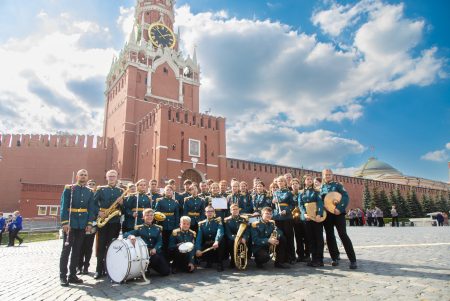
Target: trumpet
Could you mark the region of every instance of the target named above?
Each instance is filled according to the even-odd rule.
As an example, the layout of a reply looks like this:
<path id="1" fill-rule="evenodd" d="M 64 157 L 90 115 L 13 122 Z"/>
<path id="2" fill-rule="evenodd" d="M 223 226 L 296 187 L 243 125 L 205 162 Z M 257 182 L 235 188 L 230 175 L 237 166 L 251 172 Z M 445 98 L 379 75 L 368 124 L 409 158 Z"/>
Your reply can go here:
<path id="1" fill-rule="evenodd" d="M 121 212 L 119 206 L 119 201 L 123 199 L 123 197 L 129 192 L 128 188 L 120 197 L 118 197 L 110 207 L 104 211 L 104 217 L 98 217 L 96 223 L 97 221 L 97 227 L 100 228 L 104 227 L 109 221 L 111 219 L 116 216 L 120 216 Z"/>
<path id="2" fill-rule="evenodd" d="M 294 221 L 298 222 L 300 219 L 301 212 L 299 208 L 300 207 L 296 207 L 292 210 L 292 214 Z"/>
<path id="3" fill-rule="evenodd" d="M 274 260 L 276 260 L 276 245 L 271 244 L 269 247 L 269 253 L 271 254 L 271 258 Z M 274 229 L 269 239 L 272 238 L 277 239 L 278 235 L 278 232 Z"/>

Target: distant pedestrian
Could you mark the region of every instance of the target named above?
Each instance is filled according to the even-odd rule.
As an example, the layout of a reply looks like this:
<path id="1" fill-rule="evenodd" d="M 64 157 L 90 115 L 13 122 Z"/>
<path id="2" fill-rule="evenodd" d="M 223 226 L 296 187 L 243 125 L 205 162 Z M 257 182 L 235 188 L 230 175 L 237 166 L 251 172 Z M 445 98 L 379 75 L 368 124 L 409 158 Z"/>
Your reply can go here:
<path id="1" fill-rule="evenodd" d="M 436 216 L 436 221 L 437 219 L 438 226 L 443 226 L 444 222 L 444 217 L 442 213 L 440 212 L 438 212 Z"/>
<path id="2" fill-rule="evenodd" d="M 3 232 L 5 231 L 6 227 L 6 220 L 3 216 L 3 212 L 0 212 L 0 244 L 1 246 Z"/>
<path id="3" fill-rule="evenodd" d="M 363 218 L 364 214 L 362 210 L 359 208 L 357 208 L 356 211 L 357 226 L 363 226 L 364 224 Z"/>
<path id="4" fill-rule="evenodd" d="M 21 216 L 19 211 L 15 211 L 14 214 L 13 218 L 8 227 L 9 235 L 9 242 L 8 247 L 13 246 L 14 246 L 16 238 L 19 242 L 19 246 L 23 243 L 23 239 L 18 236 L 19 231 L 22 230 L 22 216 Z"/>
<path id="5" fill-rule="evenodd" d="M 350 209 L 347 215 L 348 215 L 349 221 L 349 225 L 351 226 L 355 226 L 356 216 L 356 212 L 352 209 Z"/>
<path id="6" fill-rule="evenodd" d="M 398 213 L 396 209 L 396 207 L 397 206 L 393 205 L 391 210 L 392 222 L 391 226 L 393 227 L 395 226 L 399 227 Z"/>
<path id="7" fill-rule="evenodd" d="M 373 218 L 372 211 L 371 209 L 367 209 L 366 211 L 367 223 L 368 226 L 372 226 L 373 222 Z"/>
<path id="8" fill-rule="evenodd" d="M 375 208 L 375 212 L 377 217 L 377 221 L 378 227 L 384 227 L 383 212 L 380 208 L 376 207 Z"/>

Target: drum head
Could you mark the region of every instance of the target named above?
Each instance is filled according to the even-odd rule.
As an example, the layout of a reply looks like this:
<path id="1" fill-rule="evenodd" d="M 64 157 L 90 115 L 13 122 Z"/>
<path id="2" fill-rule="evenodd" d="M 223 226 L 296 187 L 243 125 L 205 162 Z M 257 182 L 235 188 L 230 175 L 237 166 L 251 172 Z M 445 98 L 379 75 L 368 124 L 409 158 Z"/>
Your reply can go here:
<path id="1" fill-rule="evenodd" d="M 194 246 L 195 245 L 191 242 L 184 242 L 186 243 L 182 243 L 178 248 L 180 253 L 187 253 L 193 250 Z"/>
<path id="2" fill-rule="evenodd" d="M 130 257 L 129 248 L 126 240 L 116 239 L 110 245 L 107 251 L 106 260 L 106 267 L 109 277 L 115 282 L 119 283 L 125 280 L 129 272 L 130 266 Z"/>
<path id="3" fill-rule="evenodd" d="M 249 220 L 249 224 L 254 223 L 252 222 L 256 222 L 260 220 L 260 217 L 256 216 L 252 217 L 250 217 Z"/>

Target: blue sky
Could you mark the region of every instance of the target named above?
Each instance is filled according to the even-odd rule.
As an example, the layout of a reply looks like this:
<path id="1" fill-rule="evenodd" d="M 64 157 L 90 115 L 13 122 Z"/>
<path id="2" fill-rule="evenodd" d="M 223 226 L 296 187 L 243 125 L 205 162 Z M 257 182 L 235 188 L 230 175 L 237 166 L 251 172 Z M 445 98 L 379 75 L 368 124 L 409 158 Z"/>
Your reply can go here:
<path id="1" fill-rule="evenodd" d="M 201 110 L 213 109 L 211 113 L 227 117 L 227 154 L 232 157 L 318 169 L 327 166 L 349 174 L 373 155 L 407 174 L 448 182 L 447 162 L 450 158 L 450 106 L 449 57 L 450 51 L 448 1 L 301 1 L 177 0 L 176 26 L 181 28 L 183 55 L 191 54 L 197 44 L 198 59 L 202 69 Z M 0 63 L 6 72 L 0 73 L 0 80 L 5 84 L 0 87 L 0 133 L 46 133 L 60 131 L 100 134 L 103 117 L 103 85 L 112 57 L 119 52 L 131 27 L 134 1 L 81 0 L 77 1 L 59 0 L 6 0 L 0 2 Z"/>

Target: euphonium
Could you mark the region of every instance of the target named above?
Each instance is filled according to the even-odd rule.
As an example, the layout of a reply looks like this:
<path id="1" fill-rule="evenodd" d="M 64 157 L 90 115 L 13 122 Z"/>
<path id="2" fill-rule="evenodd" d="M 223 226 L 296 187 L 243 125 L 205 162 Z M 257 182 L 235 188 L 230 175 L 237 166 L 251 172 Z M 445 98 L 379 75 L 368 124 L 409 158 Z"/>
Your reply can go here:
<path id="1" fill-rule="evenodd" d="M 248 218 L 244 218 L 243 222 L 240 225 L 234 241 L 233 255 L 236 268 L 240 270 L 244 270 L 246 268 L 247 264 L 247 258 L 248 248 L 246 244 L 241 242 L 242 237 L 248 225 Z"/>
<path id="2" fill-rule="evenodd" d="M 269 249 L 269 254 L 271 254 L 272 259 L 275 260 L 276 260 L 276 245 L 270 244 Z M 277 233 L 276 229 L 274 229 L 269 239 L 271 238 L 278 239 L 277 236 L 278 238 L 278 233 Z"/>
<path id="3" fill-rule="evenodd" d="M 104 217 L 98 217 L 96 223 L 97 221 L 97 227 L 100 228 L 104 227 L 108 222 L 111 219 L 116 216 L 120 216 L 121 215 L 121 211 L 119 207 L 119 201 L 123 199 L 123 197 L 127 194 L 129 190 L 127 190 L 119 197 L 118 197 L 110 207 L 104 211 Z"/>

